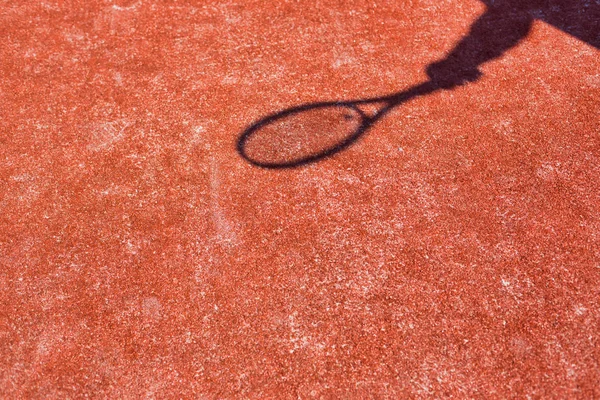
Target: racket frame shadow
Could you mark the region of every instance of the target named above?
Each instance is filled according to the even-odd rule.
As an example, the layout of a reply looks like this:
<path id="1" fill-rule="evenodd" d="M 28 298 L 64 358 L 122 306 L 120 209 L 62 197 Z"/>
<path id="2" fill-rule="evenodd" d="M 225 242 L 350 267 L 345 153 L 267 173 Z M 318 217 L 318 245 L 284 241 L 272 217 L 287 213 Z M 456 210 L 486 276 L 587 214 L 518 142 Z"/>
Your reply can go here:
<path id="1" fill-rule="evenodd" d="M 398 105 L 416 97 L 431 93 L 440 87 L 429 81 L 410 88 L 404 91 L 387 96 L 349 101 L 332 101 L 308 103 L 293 107 L 268 115 L 246 128 L 239 137 L 237 143 L 237 150 L 241 157 L 254 166 L 270 169 L 283 169 L 303 166 L 331 156 L 341 151 L 354 143 L 380 119 Z M 358 114 L 361 119 L 359 126 L 343 140 L 335 145 L 305 157 L 281 162 L 269 162 L 261 161 L 251 157 L 246 150 L 246 145 L 253 135 L 257 133 L 260 129 L 277 121 L 304 112 L 329 107 L 349 108 Z M 371 116 L 367 115 L 359 106 L 374 103 L 383 103 L 380 109 Z"/>

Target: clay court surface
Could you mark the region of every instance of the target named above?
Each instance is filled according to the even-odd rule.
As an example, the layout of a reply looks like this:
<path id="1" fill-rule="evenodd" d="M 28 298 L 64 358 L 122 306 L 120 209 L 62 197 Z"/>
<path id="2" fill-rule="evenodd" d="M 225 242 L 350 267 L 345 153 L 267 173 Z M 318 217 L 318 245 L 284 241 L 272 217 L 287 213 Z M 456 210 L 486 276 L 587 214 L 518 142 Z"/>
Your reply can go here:
<path id="1" fill-rule="evenodd" d="M 245 128 L 269 114 L 306 103 L 383 97 L 429 80 L 425 68 L 448 54 L 486 9 L 478 0 L 318 1 L 2 1 L 0 8 L 0 398 L 16 398 L 379 399 L 422 398 L 600 398 L 600 49 L 538 18 L 525 38 L 500 56 L 481 65 L 478 81 L 417 97 L 394 108 L 351 145 L 329 157 L 295 168 L 271 169 L 254 165 L 240 155 L 236 144 Z"/>

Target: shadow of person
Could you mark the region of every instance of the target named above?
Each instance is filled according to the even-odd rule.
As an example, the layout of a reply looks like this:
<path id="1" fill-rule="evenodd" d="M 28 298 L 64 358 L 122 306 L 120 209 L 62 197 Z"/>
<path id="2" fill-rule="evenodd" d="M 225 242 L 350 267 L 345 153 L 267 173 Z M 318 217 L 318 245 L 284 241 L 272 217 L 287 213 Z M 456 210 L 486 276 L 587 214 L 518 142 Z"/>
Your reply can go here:
<path id="1" fill-rule="evenodd" d="M 478 68 L 484 63 L 497 58 L 516 45 L 527 36 L 535 19 L 539 19 L 560 29 L 595 47 L 600 49 L 600 0 L 483 0 L 488 9 L 472 24 L 469 34 L 460 41 L 447 55 L 444 59 L 429 65 L 426 70 L 430 80 L 442 88 L 449 88 L 477 80 L 482 75 Z"/>
<path id="2" fill-rule="evenodd" d="M 482 76 L 480 65 L 499 57 L 522 41 L 530 31 L 534 20 L 538 19 L 547 22 L 596 48 L 600 48 L 600 0 L 484 0 L 487 9 L 472 25 L 468 34 L 442 59 L 427 66 L 426 70 L 429 80 L 400 92 L 385 96 L 347 101 L 338 101 L 311 103 L 289 108 L 267 116 L 254 123 L 243 132 L 238 139 L 237 146 L 238 153 L 249 162 L 257 166 L 267 168 L 291 168 L 314 162 L 336 154 L 354 143 L 378 121 L 397 106 L 416 97 L 427 95 L 439 90 L 447 90 L 476 81 Z M 361 107 L 368 104 L 376 106 L 376 113 L 365 113 Z"/>

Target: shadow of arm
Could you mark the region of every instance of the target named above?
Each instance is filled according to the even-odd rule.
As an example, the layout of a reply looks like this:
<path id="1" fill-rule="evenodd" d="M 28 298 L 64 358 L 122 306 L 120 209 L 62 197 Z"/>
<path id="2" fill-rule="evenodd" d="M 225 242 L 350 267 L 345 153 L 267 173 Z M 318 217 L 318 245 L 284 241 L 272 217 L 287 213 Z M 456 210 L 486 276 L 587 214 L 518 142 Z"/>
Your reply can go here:
<path id="1" fill-rule="evenodd" d="M 484 14 L 476 20 L 472 26 L 468 35 L 461 39 L 458 43 L 444 59 L 429 65 L 427 71 L 431 81 L 444 88 L 449 88 L 475 81 L 482 75 L 478 68 L 484 63 L 500 57 L 508 50 L 515 46 L 528 35 L 532 24 L 532 19 L 529 13 L 518 10 L 514 10 L 503 8 L 488 8 Z"/>

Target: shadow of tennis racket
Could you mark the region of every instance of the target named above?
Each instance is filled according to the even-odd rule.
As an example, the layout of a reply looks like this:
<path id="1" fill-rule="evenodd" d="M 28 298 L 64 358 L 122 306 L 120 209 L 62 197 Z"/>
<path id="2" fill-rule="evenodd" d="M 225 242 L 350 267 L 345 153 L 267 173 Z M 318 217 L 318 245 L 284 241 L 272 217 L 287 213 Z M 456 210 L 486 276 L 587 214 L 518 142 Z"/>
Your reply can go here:
<path id="1" fill-rule="evenodd" d="M 441 88 L 438 84 L 429 81 L 410 88 L 402 92 L 387 96 L 351 101 L 339 101 L 310 103 L 290 108 L 267 116 L 247 128 L 238 139 L 237 148 L 241 156 L 252 164 L 260 167 L 275 169 L 298 167 L 329 157 L 343 150 L 355 142 L 378 121 L 397 106 L 416 97 L 429 94 Z M 360 107 L 376 109 L 370 115 Z"/>

